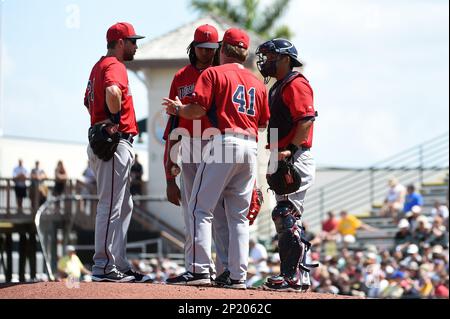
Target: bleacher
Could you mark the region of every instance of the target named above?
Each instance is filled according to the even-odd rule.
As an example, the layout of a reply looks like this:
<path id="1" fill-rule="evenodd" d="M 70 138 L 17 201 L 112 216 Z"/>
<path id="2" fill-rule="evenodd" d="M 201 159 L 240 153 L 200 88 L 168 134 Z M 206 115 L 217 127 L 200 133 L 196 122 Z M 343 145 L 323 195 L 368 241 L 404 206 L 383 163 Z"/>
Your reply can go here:
<path id="1" fill-rule="evenodd" d="M 393 247 L 395 235 L 399 229 L 390 217 L 380 217 L 381 204 L 374 204 L 370 216 L 364 217 L 360 217 L 361 221 L 380 230 L 373 232 L 362 230 L 358 231 L 357 236 L 356 247 L 363 247 L 370 244 L 375 245 L 381 249 L 388 249 Z M 446 176 L 443 180 L 432 183 L 424 183 L 419 190 L 424 199 L 424 203 L 421 215 L 430 216 L 434 203 L 438 201 L 443 204 L 448 202 L 449 180 L 448 172 Z"/>

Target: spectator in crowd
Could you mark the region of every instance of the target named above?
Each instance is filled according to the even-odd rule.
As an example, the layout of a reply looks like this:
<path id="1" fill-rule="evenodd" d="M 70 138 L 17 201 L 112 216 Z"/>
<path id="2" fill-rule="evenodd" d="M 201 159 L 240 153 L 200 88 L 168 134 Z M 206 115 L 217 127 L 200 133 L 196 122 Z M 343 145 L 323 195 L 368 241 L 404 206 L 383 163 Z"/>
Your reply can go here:
<path id="1" fill-rule="evenodd" d="M 47 200 L 48 192 L 48 188 L 44 182 L 48 178 L 44 170 L 40 168 L 40 162 L 36 161 L 35 166 L 31 171 L 31 181 L 30 196 L 32 204 L 33 211 L 36 211 L 40 205 L 41 205 Z"/>
<path id="2" fill-rule="evenodd" d="M 28 176 L 28 172 L 24 166 L 23 167 L 23 163 L 22 159 L 19 159 L 19 161 L 18 166 L 14 168 L 13 173 L 13 178 L 15 185 L 15 190 L 16 200 L 18 212 L 22 212 L 23 210 L 23 199 L 27 196 L 26 193 L 26 180 Z"/>
<path id="3" fill-rule="evenodd" d="M 143 193 L 142 189 L 143 183 L 142 179 L 143 173 L 143 167 L 139 161 L 138 160 L 138 156 L 136 153 L 135 157 L 135 161 L 131 168 L 131 182 L 130 191 L 132 195 L 142 195 Z"/>
<path id="4" fill-rule="evenodd" d="M 445 279 L 438 275 L 434 275 L 431 279 L 432 282 L 434 287 L 434 297 L 438 298 L 447 299 L 449 298 L 449 296 L 448 277 Z M 445 280 L 447 281 L 447 285 L 445 284 Z"/>
<path id="5" fill-rule="evenodd" d="M 389 187 L 383 206 L 381 210 L 381 216 L 386 217 L 391 217 L 396 219 L 399 212 L 403 209 L 405 194 L 405 187 L 399 183 L 396 178 L 390 178 L 388 182 Z"/>
<path id="6" fill-rule="evenodd" d="M 413 231 L 417 228 L 418 224 L 418 220 L 421 215 L 422 209 L 421 207 L 416 205 L 412 207 L 410 212 L 408 212 L 405 216 L 410 224 L 410 229 Z"/>
<path id="7" fill-rule="evenodd" d="M 404 217 L 407 213 L 411 211 L 412 207 L 417 206 L 423 207 L 423 196 L 415 191 L 415 186 L 411 184 L 412 185 L 408 185 L 407 189 L 407 193 L 405 197 L 405 202 L 403 207 L 403 211 L 404 215 L 398 217 Z"/>
<path id="8" fill-rule="evenodd" d="M 431 246 L 439 245 L 448 248 L 449 243 L 449 239 L 448 232 L 446 228 L 443 224 L 443 220 L 441 216 L 437 215 L 436 215 L 433 221 L 429 238 L 428 237 L 428 242 L 429 242 Z"/>
<path id="9" fill-rule="evenodd" d="M 331 280 L 329 279 L 324 279 L 320 285 L 317 289 L 317 292 L 327 294 L 337 294 L 339 293 L 339 289 L 335 286 L 333 285 Z"/>
<path id="10" fill-rule="evenodd" d="M 335 217 L 335 213 L 333 211 L 329 211 L 327 214 L 328 218 L 322 223 L 322 237 L 326 238 L 327 240 L 329 234 L 334 232 L 337 228 L 339 223 L 339 220 Z"/>
<path id="11" fill-rule="evenodd" d="M 339 221 L 337 229 L 331 233 L 338 233 L 341 237 L 342 242 L 345 238 L 347 242 L 354 242 L 358 229 L 361 229 L 369 231 L 376 231 L 377 229 L 361 221 L 356 217 L 350 214 L 346 211 L 341 211 L 340 216 L 341 217 Z"/>
<path id="12" fill-rule="evenodd" d="M 67 255 L 59 259 L 57 266 L 58 271 L 58 275 L 60 279 L 70 279 L 80 281 L 82 274 L 87 275 L 91 275 L 91 272 L 85 268 L 76 253 L 75 247 L 71 245 L 66 246 L 66 251 Z"/>
<path id="13" fill-rule="evenodd" d="M 395 271 L 389 278 L 389 283 L 387 287 L 381 292 L 380 297 L 387 298 L 401 298 L 404 292 L 404 290 L 402 287 L 401 283 L 405 277 L 404 273 L 400 271 Z"/>
<path id="14" fill-rule="evenodd" d="M 438 201 L 436 201 L 435 200 L 434 205 L 431 211 L 431 217 L 439 216 L 443 218 L 444 220 L 449 217 L 449 211 L 447 206 L 442 204 Z"/>
<path id="15" fill-rule="evenodd" d="M 420 253 L 419 254 L 419 249 L 418 245 L 414 244 L 410 244 L 407 248 L 406 252 L 407 256 L 407 257 L 403 259 L 400 263 L 402 265 L 406 266 L 410 264 L 412 262 L 421 263 L 422 261 L 422 257 Z"/>
<path id="16" fill-rule="evenodd" d="M 96 177 L 94 172 L 88 163 L 87 167 L 86 168 L 83 172 L 83 186 L 81 190 L 81 194 L 84 195 L 96 194 Z"/>
<path id="17" fill-rule="evenodd" d="M 429 241 L 431 234 L 431 225 L 428 220 L 427 217 L 422 215 L 417 218 L 417 225 L 414 231 L 413 239 L 415 244 L 422 248 L 424 243 L 428 243 L 429 245 Z"/>
<path id="18" fill-rule="evenodd" d="M 253 274 L 251 282 L 248 282 L 249 286 L 253 286 L 261 280 L 261 286 L 264 282 L 265 278 L 270 271 L 267 262 L 268 258 L 268 254 L 265 246 L 259 243 L 255 239 L 251 238 L 249 242 L 250 253 L 249 254 L 249 265 L 253 266 L 254 274 Z"/>
<path id="19" fill-rule="evenodd" d="M 395 236 L 394 241 L 395 245 L 399 250 L 403 250 L 413 242 L 413 237 L 412 233 L 410 229 L 410 225 L 407 219 L 401 219 L 399 222 L 398 227 L 398 231 Z"/>
<path id="20" fill-rule="evenodd" d="M 249 257 L 249 264 L 253 264 L 254 265 L 257 272 L 261 269 L 266 269 L 267 268 L 267 264 L 268 256 L 265 246 L 259 243 L 254 239 L 253 238 L 249 240 L 249 246 L 250 250 Z"/>
<path id="21" fill-rule="evenodd" d="M 57 197 L 62 195 L 64 193 L 66 185 L 68 178 L 68 176 L 62 161 L 58 161 L 57 165 L 55 169 L 55 183 L 53 193 L 53 195 Z"/>

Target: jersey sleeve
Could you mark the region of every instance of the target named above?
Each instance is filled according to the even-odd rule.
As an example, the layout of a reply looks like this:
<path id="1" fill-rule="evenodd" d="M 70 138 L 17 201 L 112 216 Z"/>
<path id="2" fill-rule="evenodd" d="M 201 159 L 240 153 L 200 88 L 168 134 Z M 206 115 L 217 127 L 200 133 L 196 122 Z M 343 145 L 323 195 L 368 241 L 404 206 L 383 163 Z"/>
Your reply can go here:
<path id="1" fill-rule="evenodd" d="M 315 111 L 313 101 L 313 93 L 311 88 L 307 84 L 302 81 L 294 80 L 291 85 L 287 85 L 282 94 L 283 101 L 289 108 L 294 122 L 297 122 L 307 117 L 315 117 Z"/>
<path id="2" fill-rule="evenodd" d="M 116 85 L 122 90 L 126 89 L 128 85 L 127 73 L 124 65 L 118 62 L 114 62 L 116 63 L 112 63 L 106 67 L 104 75 L 104 87 L 106 88 L 111 86 Z"/>
<path id="3" fill-rule="evenodd" d="M 176 96 L 178 96 L 177 87 L 177 80 L 176 76 L 175 76 L 171 84 L 171 85 L 169 93 L 169 99 L 174 100 L 175 100 Z"/>
<path id="4" fill-rule="evenodd" d="M 188 99 L 190 103 L 194 103 L 198 104 L 204 108 L 208 112 L 211 108 L 214 97 L 214 91 L 215 77 L 215 73 L 211 68 L 206 70 L 201 74 L 196 83 L 195 88 L 194 94 L 190 97 Z"/>

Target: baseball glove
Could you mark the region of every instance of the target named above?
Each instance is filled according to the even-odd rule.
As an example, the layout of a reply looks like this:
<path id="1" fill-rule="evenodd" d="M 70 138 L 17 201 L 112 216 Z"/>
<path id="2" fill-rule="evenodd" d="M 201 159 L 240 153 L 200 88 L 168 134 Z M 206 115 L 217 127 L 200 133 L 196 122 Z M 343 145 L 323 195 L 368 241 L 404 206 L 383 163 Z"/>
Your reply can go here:
<path id="1" fill-rule="evenodd" d="M 293 164 L 291 160 L 284 160 L 278 162 L 278 168 L 276 172 L 272 174 L 267 174 L 266 177 L 269 187 L 273 191 L 278 195 L 285 195 L 294 193 L 298 191 L 301 185 L 301 179 L 300 170 Z"/>
<path id="2" fill-rule="evenodd" d="M 254 222 L 259 213 L 264 200 L 263 197 L 262 191 L 257 187 L 256 186 L 253 190 L 252 197 L 248 214 L 247 213 L 247 218 L 249 221 L 249 225 L 253 225 Z"/>
<path id="3" fill-rule="evenodd" d="M 94 154 L 104 161 L 109 161 L 113 157 L 118 145 L 120 141 L 120 134 L 118 131 L 118 125 L 111 123 L 100 123 L 96 124 L 89 129 L 89 143 L 91 147 Z"/>

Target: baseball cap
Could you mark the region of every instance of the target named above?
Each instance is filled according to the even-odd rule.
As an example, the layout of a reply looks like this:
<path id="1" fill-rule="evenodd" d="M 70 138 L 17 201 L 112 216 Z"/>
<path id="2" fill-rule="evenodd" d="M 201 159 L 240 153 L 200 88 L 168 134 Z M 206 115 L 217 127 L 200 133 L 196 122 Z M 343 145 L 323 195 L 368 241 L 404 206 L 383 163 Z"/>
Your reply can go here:
<path id="1" fill-rule="evenodd" d="M 119 22 L 110 27 L 107 32 L 107 41 L 110 42 L 117 41 L 120 39 L 141 39 L 145 38 L 144 36 L 136 35 L 134 28 L 131 24 L 124 22 Z"/>
<path id="2" fill-rule="evenodd" d="M 410 227 L 410 225 L 407 219 L 401 219 L 399 223 L 398 222 L 398 227 L 399 229 L 408 228 Z"/>
<path id="3" fill-rule="evenodd" d="M 72 245 L 67 245 L 66 247 L 66 251 L 69 252 L 74 252 L 76 251 L 74 246 Z"/>
<path id="4" fill-rule="evenodd" d="M 215 49 L 219 48 L 219 39 L 217 29 L 213 26 L 206 24 L 202 25 L 195 30 L 194 39 L 194 43 L 195 47 L 204 48 Z"/>
<path id="5" fill-rule="evenodd" d="M 225 33 L 223 38 L 223 42 L 231 45 L 240 47 L 246 49 L 250 48 L 249 47 L 250 39 L 248 35 L 244 30 L 236 28 L 229 28 Z"/>
<path id="6" fill-rule="evenodd" d="M 403 279 L 405 278 L 405 274 L 401 271 L 397 270 L 395 271 L 391 274 L 390 279 Z"/>
<path id="7" fill-rule="evenodd" d="M 418 246 L 414 244 L 410 244 L 407 249 L 407 253 L 410 254 L 415 254 L 419 252 L 419 250 Z"/>

